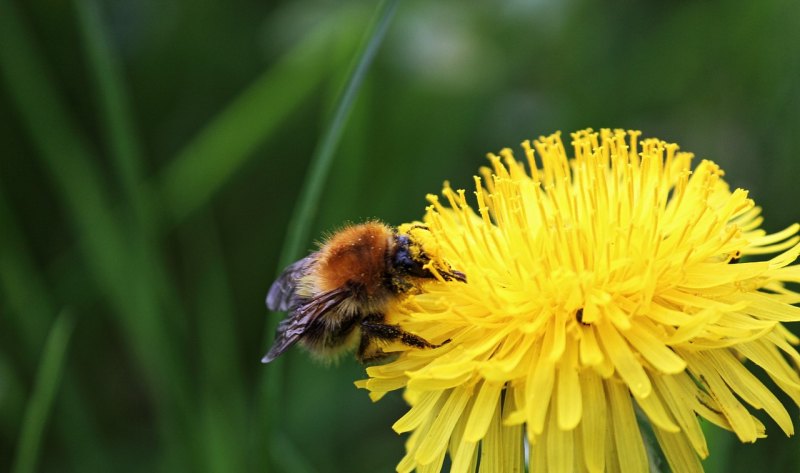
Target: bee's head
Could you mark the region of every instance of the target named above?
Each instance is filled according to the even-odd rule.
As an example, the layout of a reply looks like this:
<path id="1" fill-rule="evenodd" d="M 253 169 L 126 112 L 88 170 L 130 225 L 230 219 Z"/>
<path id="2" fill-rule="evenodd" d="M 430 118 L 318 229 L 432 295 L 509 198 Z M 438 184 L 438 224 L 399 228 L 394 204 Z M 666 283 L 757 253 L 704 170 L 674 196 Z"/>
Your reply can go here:
<path id="1" fill-rule="evenodd" d="M 395 270 L 405 275 L 422 278 L 436 278 L 436 274 L 440 275 L 444 280 L 457 280 L 466 283 L 466 276 L 462 273 L 451 269 L 449 265 L 437 257 L 436 246 L 433 241 L 432 235 L 426 226 L 421 224 L 405 224 L 400 226 L 394 237 L 395 243 L 392 265 Z"/>

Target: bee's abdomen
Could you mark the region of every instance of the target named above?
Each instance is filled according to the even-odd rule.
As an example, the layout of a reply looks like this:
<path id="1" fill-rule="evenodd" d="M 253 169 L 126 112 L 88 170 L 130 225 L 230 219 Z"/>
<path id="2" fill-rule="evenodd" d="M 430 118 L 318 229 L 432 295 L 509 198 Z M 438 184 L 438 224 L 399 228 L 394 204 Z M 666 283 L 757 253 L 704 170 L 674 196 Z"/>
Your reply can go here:
<path id="1" fill-rule="evenodd" d="M 353 343 L 353 339 L 357 334 L 355 330 L 361 318 L 361 314 L 354 312 L 350 313 L 335 310 L 328 313 L 312 322 L 308 329 L 301 340 L 302 344 L 311 351 L 319 355 L 329 355 L 349 348 Z"/>

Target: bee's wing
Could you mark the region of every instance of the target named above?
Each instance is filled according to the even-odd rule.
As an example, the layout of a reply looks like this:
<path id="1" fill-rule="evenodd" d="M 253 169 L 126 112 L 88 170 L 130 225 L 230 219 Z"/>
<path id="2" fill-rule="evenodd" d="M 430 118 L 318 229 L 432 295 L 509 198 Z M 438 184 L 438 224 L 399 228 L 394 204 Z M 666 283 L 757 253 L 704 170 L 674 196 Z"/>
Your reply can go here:
<path id="1" fill-rule="evenodd" d="M 269 363 L 283 353 L 302 337 L 317 318 L 341 304 L 347 297 L 348 293 L 346 289 L 339 288 L 334 290 L 323 293 L 292 309 L 284 320 L 278 325 L 274 342 L 268 353 L 261 359 L 262 363 Z"/>
<path id="2" fill-rule="evenodd" d="M 266 297 L 266 305 L 269 310 L 276 311 L 285 311 L 290 310 L 297 305 L 296 289 L 297 281 L 302 277 L 309 272 L 316 258 L 316 252 L 306 257 L 293 263 L 286 268 L 271 286 Z"/>

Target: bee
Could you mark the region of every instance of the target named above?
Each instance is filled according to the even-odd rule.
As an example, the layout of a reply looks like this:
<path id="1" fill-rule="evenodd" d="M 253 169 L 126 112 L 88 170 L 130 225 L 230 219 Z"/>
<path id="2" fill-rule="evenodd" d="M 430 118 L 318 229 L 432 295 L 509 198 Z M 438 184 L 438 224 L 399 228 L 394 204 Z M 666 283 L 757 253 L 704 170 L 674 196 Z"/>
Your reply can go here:
<path id="1" fill-rule="evenodd" d="M 272 347 L 261 361 L 267 364 L 298 342 L 312 353 L 324 358 L 334 357 L 357 344 L 356 359 L 363 364 L 386 358 L 380 344 L 392 341 L 398 341 L 408 346 L 422 349 L 439 347 L 419 336 L 408 332 L 397 325 L 388 324 L 385 319 L 386 310 L 391 303 L 416 290 L 419 282 L 439 276 L 446 281 L 454 280 L 466 282 L 465 274 L 450 269 L 448 265 L 438 260 L 434 262 L 422 243 L 431 236 L 426 226 L 418 224 L 406 224 L 397 229 L 375 221 L 347 227 L 331 236 L 316 252 L 288 266 L 271 286 L 266 297 L 266 306 L 273 311 L 286 311 L 288 315 L 278 326 Z"/>

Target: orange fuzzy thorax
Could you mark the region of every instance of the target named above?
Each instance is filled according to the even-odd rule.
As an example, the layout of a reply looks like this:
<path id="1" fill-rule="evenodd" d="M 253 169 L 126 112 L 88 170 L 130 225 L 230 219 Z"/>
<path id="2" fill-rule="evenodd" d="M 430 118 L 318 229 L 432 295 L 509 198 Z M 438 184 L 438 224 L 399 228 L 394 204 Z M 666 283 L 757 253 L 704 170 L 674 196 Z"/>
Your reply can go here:
<path id="1" fill-rule="evenodd" d="M 318 261 L 318 288 L 323 291 L 329 291 L 350 284 L 360 285 L 369 296 L 383 287 L 383 280 L 386 269 L 386 254 L 393 242 L 392 238 L 393 232 L 389 227 L 377 222 L 369 222 L 346 228 L 332 236 L 321 249 Z"/>

